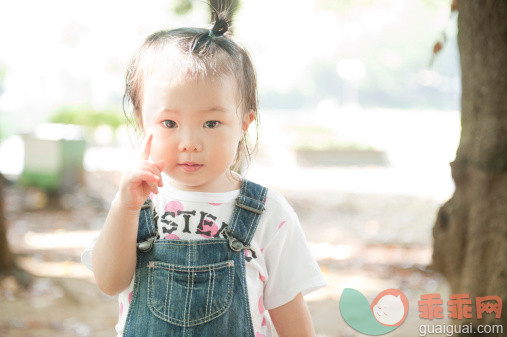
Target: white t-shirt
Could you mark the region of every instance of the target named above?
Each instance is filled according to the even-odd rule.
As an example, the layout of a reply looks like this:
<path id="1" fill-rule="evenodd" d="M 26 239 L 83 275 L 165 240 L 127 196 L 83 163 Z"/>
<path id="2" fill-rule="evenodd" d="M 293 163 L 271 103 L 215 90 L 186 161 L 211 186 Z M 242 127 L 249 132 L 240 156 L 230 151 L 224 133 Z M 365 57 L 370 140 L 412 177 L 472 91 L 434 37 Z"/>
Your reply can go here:
<path id="1" fill-rule="evenodd" d="M 289 302 L 300 292 L 305 295 L 327 284 L 315 259 L 312 255 L 296 214 L 284 197 L 277 191 L 269 188 L 264 210 L 250 245 L 254 253 L 249 250 L 245 250 L 246 268 L 246 281 L 251 315 L 256 336 L 277 336 L 267 310 L 275 308 Z M 215 234 L 223 222 L 229 223 L 232 216 L 235 200 L 239 194 L 239 190 L 221 193 L 182 191 L 173 187 L 164 178 L 164 187 L 159 188 L 159 193 L 151 195 L 159 238 L 174 239 L 206 239 Z M 134 285 L 135 274 L 129 287 L 118 295 L 119 307 L 119 319 L 115 327 L 119 337 L 122 334 Z M 182 215 L 172 218 L 169 224 L 161 222 L 161 216 L 166 211 L 176 211 L 174 210 L 197 211 L 189 219 L 190 233 L 184 232 L 185 220 Z M 98 235 L 90 243 L 81 256 L 82 263 L 92 270 L 92 251 Z M 205 212 L 206 221 L 211 221 L 205 228 L 212 230 L 210 236 L 195 233 L 202 216 Z"/>

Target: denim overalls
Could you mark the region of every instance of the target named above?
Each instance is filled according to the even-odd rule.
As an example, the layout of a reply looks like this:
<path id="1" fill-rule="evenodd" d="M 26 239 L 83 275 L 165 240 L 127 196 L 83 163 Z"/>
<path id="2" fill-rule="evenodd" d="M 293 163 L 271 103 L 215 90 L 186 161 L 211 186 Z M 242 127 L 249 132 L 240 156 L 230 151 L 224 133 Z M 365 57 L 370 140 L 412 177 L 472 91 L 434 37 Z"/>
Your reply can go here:
<path id="1" fill-rule="evenodd" d="M 133 293 L 124 329 L 123 336 L 179 336 L 193 336 L 206 337 L 211 336 L 254 337 L 254 333 L 247 292 L 244 248 L 248 248 L 262 214 L 268 189 L 243 178 L 240 190 L 229 225 L 223 228 L 223 235 L 219 232 L 212 238 L 199 240 L 156 239 L 157 235 L 150 206 L 150 198 L 145 202 L 141 209 L 137 241 L 137 260 Z"/>

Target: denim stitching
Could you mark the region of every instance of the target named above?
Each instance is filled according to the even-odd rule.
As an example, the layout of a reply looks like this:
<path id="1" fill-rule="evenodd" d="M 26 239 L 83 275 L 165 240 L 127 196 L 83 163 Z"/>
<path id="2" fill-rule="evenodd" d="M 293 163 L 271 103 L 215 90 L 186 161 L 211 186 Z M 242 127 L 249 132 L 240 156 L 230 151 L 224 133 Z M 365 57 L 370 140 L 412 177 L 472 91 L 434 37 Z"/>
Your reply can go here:
<path id="1" fill-rule="evenodd" d="M 191 284 L 190 295 L 189 305 L 188 316 L 187 321 L 190 321 L 190 319 L 191 305 L 193 293 L 194 287 L 194 278 L 195 272 L 192 271 L 191 274 L 192 286 Z M 195 250 L 196 246 L 192 246 L 192 252 L 194 256 L 194 257 L 192 260 L 192 264 L 194 263 L 195 257 Z"/>
<path id="2" fill-rule="evenodd" d="M 227 300 L 228 303 L 223 307 L 218 310 L 214 313 L 193 321 L 190 321 L 193 323 L 188 322 L 174 318 L 161 316 L 159 312 L 155 308 L 151 306 L 149 307 L 151 312 L 157 317 L 167 321 L 171 323 L 185 327 L 195 326 L 209 321 L 220 316 L 225 313 L 232 303 L 232 299 L 231 294 L 234 283 L 234 279 L 230 277 L 230 270 L 229 272 L 229 280 L 232 286 L 232 287 L 228 287 Z M 190 323 L 186 325 L 185 323 Z"/>
<path id="3" fill-rule="evenodd" d="M 246 195 L 243 195 L 242 198 L 245 199 L 246 199 L 253 202 L 257 204 L 262 204 L 262 201 L 258 199 L 250 197 Z"/>
<path id="4" fill-rule="evenodd" d="M 233 215 L 230 222 L 230 231 L 234 231 L 234 230 L 237 220 L 239 213 L 239 212 L 237 207 L 234 207 Z M 227 242 L 228 244 L 228 239 Z"/>
<path id="5" fill-rule="evenodd" d="M 187 240 L 157 240 L 152 243 L 155 245 L 187 245 L 192 244 L 192 241 L 199 241 L 195 243 L 195 245 L 216 244 L 224 243 L 228 243 L 228 240 L 223 238 L 211 238 L 207 239 Z M 207 241 L 212 241 L 210 242 L 205 242 Z"/>
<path id="6" fill-rule="evenodd" d="M 250 232 L 254 226 L 255 223 L 259 216 L 259 214 L 255 213 L 251 222 L 248 227 L 248 230 L 246 234 L 246 239 L 248 245 L 250 240 L 249 241 Z"/>
<path id="7" fill-rule="evenodd" d="M 234 286 L 234 277 L 232 277 L 234 274 L 234 265 L 230 265 L 230 268 L 228 268 L 227 283 L 227 289 L 226 304 L 215 312 L 208 315 L 192 321 L 188 321 L 178 319 L 161 314 L 153 305 L 150 300 L 148 303 L 148 306 L 151 312 L 157 317 L 166 321 L 180 326 L 187 327 L 198 325 L 209 321 L 220 316 L 225 313 L 232 303 L 232 293 Z M 232 270 L 232 276 L 230 275 Z"/>
<path id="8" fill-rule="evenodd" d="M 149 222 L 148 221 L 146 214 L 147 211 L 145 210 L 140 211 L 142 212 L 144 217 L 145 223 Z M 148 232 L 148 236 L 150 236 L 149 234 Z M 149 233 L 149 228 L 148 231 Z M 148 225 L 149 227 L 149 224 Z"/>
<path id="9" fill-rule="evenodd" d="M 242 277 L 240 279 L 245 280 L 243 286 L 243 292 L 244 298 L 247 303 L 246 304 L 246 308 L 248 320 L 250 323 L 248 324 L 248 328 L 251 336 L 254 336 L 253 328 L 252 323 L 253 325 L 250 309 L 250 305 L 248 302 L 248 298 L 246 282 L 246 271 L 245 260 L 241 258 L 240 263 L 240 269 Z M 260 215 L 254 212 L 254 215 L 249 227 L 247 235 L 247 245 L 250 242 L 248 238 L 250 231 Z"/>
<path id="10" fill-rule="evenodd" d="M 259 216 L 259 215 L 255 214 L 248 228 L 248 233 L 247 231 L 246 238 L 247 243 L 248 245 L 250 241 L 250 237 L 249 237 L 251 229 L 253 228 Z"/>
<path id="11" fill-rule="evenodd" d="M 152 227 L 151 220 L 150 222 L 148 215 L 147 217 L 147 213 L 151 216 L 151 208 L 142 211 L 148 228 L 148 235 L 151 237 L 155 235 Z"/>
<path id="12" fill-rule="evenodd" d="M 235 207 L 234 210 L 233 219 L 230 221 L 232 222 L 231 231 L 235 231 L 234 230 L 236 226 L 237 219 L 239 215 L 240 212 L 239 212 L 237 207 Z M 240 196 L 242 196 L 246 195 L 246 188 L 248 181 L 247 179 L 243 179 L 242 185 L 241 187 Z"/>
<path id="13" fill-rule="evenodd" d="M 248 227 L 248 230 L 245 237 L 245 244 L 249 244 L 251 240 L 250 235 L 250 233 L 254 226 L 253 225 L 257 220 L 257 218 L 262 214 L 259 214 L 255 212 L 252 212 L 256 214 L 252 216 L 254 217 L 253 218 Z M 253 200 L 260 205 L 262 210 L 261 211 L 264 209 L 263 204 L 263 203 L 258 201 L 258 200 L 247 197 L 245 197 L 251 200 Z M 260 198 L 262 201 L 262 196 L 264 192 L 267 189 L 263 188 L 261 190 Z M 252 207 L 247 207 L 250 208 Z"/>
<path id="14" fill-rule="evenodd" d="M 194 267 L 190 267 L 189 269 L 180 269 L 174 268 L 168 267 L 170 268 L 165 267 L 157 266 L 157 268 L 172 271 L 190 272 L 208 272 L 212 269 L 200 270 L 196 270 L 190 269 Z M 224 265 L 224 266 L 217 268 L 213 268 L 216 269 L 221 269 L 227 267 L 227 265 Z"/>
<path id="15" fill-rule="evenodd" d="M 165 269 L 170 271 L 193 272 L 207 272 L 211 270 L 217 270 L 229 266 L 230 262 L 234 266 L 234 260 L 229 260 L 218 263 L 199 266 L 190 266 L 189 265 L 187 269 L 186 266 L 182 266 L 171 264 L 166 263 L 159 261 L 152 261 L 153 265 L 152 269 L 153 268 Z M 176 267 L 184 267 L 182 268 L 174 268 Z"/>
<path id="16" fill-rule="evenodd" d="M 230 230 L 233 231 L 235 227 L 236 223 L 239 214 L 239 210 L 236 206 L 235 208 L 234 206 L 233 215 L 230 222 Z M 242 192 L 244 190 L 241 190 L 241 194 Z"/>
<path id="17" fill-rule="evenodd" d="M 252 206 L 245 205 L 244 203 L 239 203 L 243 206 L 246 206 L 252 208 L 253 208 L 259 211 L 263 211 L 264 209 L 263 204 L 265 204 L 261 201 L 257 199 L 251 198 L 247 196 L 243 196 L 240 198 L 246 199 L 254 204 L 255 206 L 252 207 Z"/>
<path id="18" fill-rule="evenodd" d="M 171 273 L 171 285 L 170 292 L 169 303 L 169 307 L 167 312 L 167 316 L 169 317 L 171 302 L 172 294 L 172 290 L 174 279 L 174 270 L 172 270 Z"/>
<path id="19" fill-rule="evenodd" d="M 152 300 L 154 296 L 154 285 L 153 287 L 154 281 L 153 283 L 154 274 L 155 270 L 149 268 L 148 271 L 148 307 L 151 308 L 153 307 L 154 310 L 156 310 L 153 302 L 152 301 Z"/>
<path id="20" fill-rule="evenodd" d="M 157 235 L 157 233 L 153 219 L 153 216 L 151 206 L 151 201 L 150 203 L 150 207 L 148 211 L 149 217 L 148 226 L 149 224 L 150 230 L 150 237 Z"/>
<path id="21" fill-rule="evenodd" d="M 211 314 L 212 303 L 213 301 L 214 287 L 215 279 L 216 277 L 215 270 L 213 267 L 212 272 L 213 273 L 212 280 L 212 288 L 211 297 L 210 306 L 209 310 Z"/>
<path id="22" fill-rule="evenodd" d="M 250 309 L 250 305 L 248 302 L 248 297 L 246 284 L 245 261 L 244 259 L 241 259 L 240 265 L 241 275 L 242 273 L 242 278 L 245 282 L 243 286 L 243 291 L 244 297 L 247 303 L 246 308 L 248 320 L 250 322 L 249 327 L 250 332 L 251 336 L 254 336 L 252 324 L 252 319 Z"/>
<path id="23" fill-rule="evenodd" d="M 189 288 L 190 274 L 187 273 L 187 288 L 185 302 L 185 307 L 183 315 L 183 319 L 184 318 L 186 317 L 188 301 L 188 294 L 190 290 Z M 187 265 L 190 265 L 190 253 L 191 249 L 189 246 L 187 252 Z M 185 335 L 185 325 L 184 323 L 183 335 Z M 185 319 L 182 321 L 185 322 Z"/>
<path id="24" fill-rule="evenodd" d="M 260 215 L 256 214 L 252 223 L 249 227 L 246 237 L 246 244 L 249 244 L 252 238 L 255 232 L 255 231 L 251 234 L 250 233 L 254 226 L 253 225 L 257 219 Z M 264 188 L 261 190 L 260 199 L 263 200 L 263 197 L 267 194 L 267 190 L 268 189 Z M 264 209 L 263 203 L 262 206 Z M 254 227 L 257 228 L 257 226 Z"/>
<path id="25" fill-rule="evenodd" d="M 227 299 L 228 304 L 227 304 L 218 310 L 214 313 L 196 320 L 187 322 L 188 323 L 190 323 L 185 326 L 193 326 L 201 324 L 211 320 L 225 313 L 232 303 L 232 296 L 231 298 L 234 281 L 234 279 L 235 278 L 231 277 L 231 269 L 234 269 L 229 267 L 228 272 L 228 286 Z M 181 320 L 175 319 L 174 318 L 171 320 L 182 322 L 185 324 L 185 322 Z M 190 322 L 194 322 L 191 325 Z"/>
<path id="26" fill-rule="evenodd" d="M 209 297 L 209 293 L 211 282 L 212 277 L 211 272 L 210 270 L 209 272 L 210 274 L 208 278 L 208 287 L 207 291 L 206 300 L 205 315 L 208 315 L 208 309 Z"/>
<path id="27" fill-rule="evenodd" d="M 164 314 L 168 314 L 167 305 L 168 295 L 170 296 L 169 290 L 169 286 L 170 280 L 169 280 L 172 274 L 172 272 L 169 272 L 167 276 L 166 285 L 165 303 L 164 304 Z M 172 281 L 171 283 L 171 292 L 172 290 Z M 170 301 L 169 302 L 170 304 Z"/>

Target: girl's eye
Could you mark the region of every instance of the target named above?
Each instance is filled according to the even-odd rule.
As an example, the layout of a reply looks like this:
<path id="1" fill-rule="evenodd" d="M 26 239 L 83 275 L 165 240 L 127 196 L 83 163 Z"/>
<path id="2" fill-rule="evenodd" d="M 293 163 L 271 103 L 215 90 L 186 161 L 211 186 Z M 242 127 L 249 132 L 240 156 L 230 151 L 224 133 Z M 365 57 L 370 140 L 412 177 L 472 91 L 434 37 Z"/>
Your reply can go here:
<path id="1" fill-rule="evenodd" d="M 204 123 L 204 127 L 207 128 L 215 128 L 221 123 L 218 121 L 208 121 Z"/>
<path id="2" fill-rule="evenodd" d="M 172 120 L 165 120 L 161 123 L 167 128 L 172 128 L 176 127 L 176 123 Z"/>

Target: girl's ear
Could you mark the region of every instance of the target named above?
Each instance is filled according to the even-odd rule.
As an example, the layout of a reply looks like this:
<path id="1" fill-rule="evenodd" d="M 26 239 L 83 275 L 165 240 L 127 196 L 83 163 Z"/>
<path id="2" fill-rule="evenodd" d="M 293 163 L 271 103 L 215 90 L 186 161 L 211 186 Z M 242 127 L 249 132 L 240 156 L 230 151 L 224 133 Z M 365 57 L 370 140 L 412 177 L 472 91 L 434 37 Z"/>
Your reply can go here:
<path id="1" fill-rule="evenodd" d="M 251 110 L 243 116 L 242 130 L 242 134 L 245 135 L 248 129 L 250 124 L 254 121 L 255 117 L 255 111 L 253 110 Z"/>

